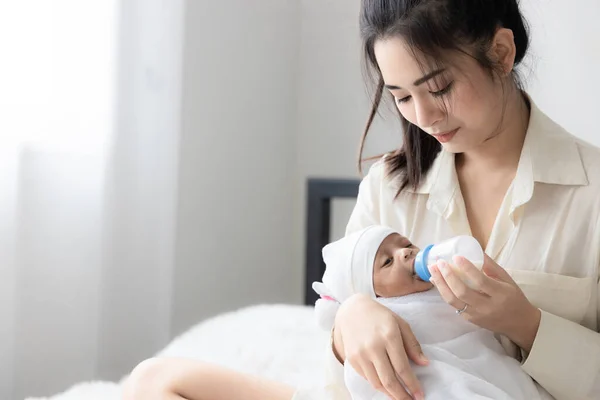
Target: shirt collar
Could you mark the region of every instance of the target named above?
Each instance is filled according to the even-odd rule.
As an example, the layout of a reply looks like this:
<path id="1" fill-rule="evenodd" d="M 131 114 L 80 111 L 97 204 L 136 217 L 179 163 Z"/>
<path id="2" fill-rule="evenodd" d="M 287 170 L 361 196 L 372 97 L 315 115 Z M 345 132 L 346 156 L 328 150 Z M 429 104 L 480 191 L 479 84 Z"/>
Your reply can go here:
<path id="1" fill-rule="evenodd" d="M 534 182 L 562 185 L 588 185 L 588 181 L 583 162 L 581 158 L 577 139 L 541 111 L 531 100 L 531 111 L 529 125 L 519 166 L 526 163 L 531 166 L 532 178 Z"/>

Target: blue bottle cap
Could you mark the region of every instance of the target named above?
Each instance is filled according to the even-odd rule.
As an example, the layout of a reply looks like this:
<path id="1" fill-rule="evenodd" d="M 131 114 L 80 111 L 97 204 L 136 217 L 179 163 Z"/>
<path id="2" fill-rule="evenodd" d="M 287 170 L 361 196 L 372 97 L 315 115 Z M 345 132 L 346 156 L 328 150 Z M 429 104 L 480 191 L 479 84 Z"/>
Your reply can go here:
<path id="1" fill-rule="evenodd" d="M 415 272 L 419 277 L 423 281 L 429 282 L 431 275 L 428 269 L 427 265 L 428 255 L 431 249 L 435 245 L 429 245 L 422 250 L 418 252 L 414 262 Z"/>

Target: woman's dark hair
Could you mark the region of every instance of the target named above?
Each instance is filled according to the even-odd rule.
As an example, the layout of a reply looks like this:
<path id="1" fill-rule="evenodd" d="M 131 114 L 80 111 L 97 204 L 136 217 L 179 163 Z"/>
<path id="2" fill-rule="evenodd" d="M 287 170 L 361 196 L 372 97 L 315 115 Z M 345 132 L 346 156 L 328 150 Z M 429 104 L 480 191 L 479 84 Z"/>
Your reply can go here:
<path id="1" fill-rule="evenodd" d="M 522 61 L 527 51 L 529 43 L 528 29 L 519 8 L 518 0 L 361 0 L 360 30 L 363 43 L 364 59 L 366 71 L 375 82 L 372 108 L 360 143 L 359 158 L 359 171 L 362 171 L 362 156 L 364 145 L 368 132 L 381 104 L 384 91 L 384 82 L 375 57 L 374 48 L 376 41 L 392 37 L 402 37 L 408 44 L 413 54 L 422 67 L 427 63 L 436 62 L 444 63 L 451 52 L 459 52 L 473 57 L 490 75 L 492 79 L 502 72 L 487 55 L 498 28 L 503 27 L 512 30 L 516 47 L 515 66 Z M 417 126 L 412 124 L 400 115 L 403 131 L 403 143 L 401 148 L 393 152 L 385 160 L 387 177 L 399 180 L 398 196 L 407 187 L 418 188 L 423 178 L 428 172 L 441 149 L 439 142 Z M 513 78 L 518 88 L 522 87 L 520 79 L 513 68 Z"/>

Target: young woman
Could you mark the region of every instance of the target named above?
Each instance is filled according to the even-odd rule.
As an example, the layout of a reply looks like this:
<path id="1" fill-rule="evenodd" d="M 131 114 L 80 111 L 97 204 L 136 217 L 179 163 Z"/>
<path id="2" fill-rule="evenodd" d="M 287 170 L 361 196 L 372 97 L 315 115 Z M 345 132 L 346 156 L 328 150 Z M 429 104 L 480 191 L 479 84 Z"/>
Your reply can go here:
<path id="1" fill-rule="evenodd" d="M 432 269 L 432 280 L 442 297 L 472 323 L 495 332 L 513 346 L 525 372 L 557 399 L 600 399 L 599 269 L 600 261 L 600 150 L 573 137 L 540 111 L 521 87 L 515 69 L 528 50 L 528 33 L 516 0 L 362 0 L 360 21 L 365 57 L 375 80 L 374 104 L 365 134 L 384 97 L 395 101 L 403 126 L 403 146 L 376 162 L 362 182 L 357 202 L 347 228 L 347 234 L 374 224 L 388 225 L 410 237 L 420 246 L 458 234 L 469 234 L 477 238 L 489 256 L 482 273 L 469 264 L 462 266 L 478 290 L 468 288 L 449 270 Z M 344 360 L 375 387 L 393 399 L 425 398 L 408 360 L 421 365 L 427 363 L 408 324 L 371 299 L 357 294 L 341 305 L 332 334 L 333 346 L 330 358 L 330 382 L 326 388 L 297 389 L 190 361 L 178 360 L 149 360 L 134 370 L 126 388 L 126 399 L 182 399 L 199 400 L 242 399 L 291 399 L 348 398 L 339 375 Z"/>

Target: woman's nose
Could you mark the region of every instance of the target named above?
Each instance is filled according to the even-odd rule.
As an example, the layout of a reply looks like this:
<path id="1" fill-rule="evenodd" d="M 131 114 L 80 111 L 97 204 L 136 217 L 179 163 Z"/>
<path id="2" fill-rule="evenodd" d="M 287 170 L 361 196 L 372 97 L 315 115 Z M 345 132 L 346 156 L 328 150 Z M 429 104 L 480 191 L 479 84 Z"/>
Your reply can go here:
<path id="1" fill-rule="evenodd" d="M 440 106 L 440 104 L 434 100 L 430 99 L 420 100 L 415 106 L 415 117 L 417 124 L 421 129 L 428 130 L 436 125 L 444 119 L 444 112 Z"/>

